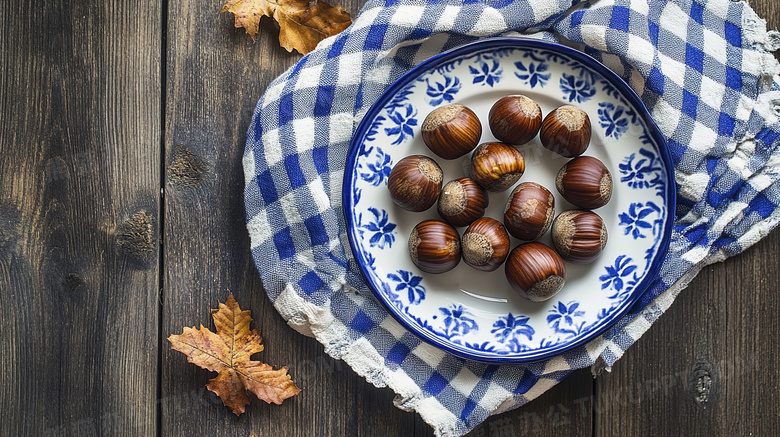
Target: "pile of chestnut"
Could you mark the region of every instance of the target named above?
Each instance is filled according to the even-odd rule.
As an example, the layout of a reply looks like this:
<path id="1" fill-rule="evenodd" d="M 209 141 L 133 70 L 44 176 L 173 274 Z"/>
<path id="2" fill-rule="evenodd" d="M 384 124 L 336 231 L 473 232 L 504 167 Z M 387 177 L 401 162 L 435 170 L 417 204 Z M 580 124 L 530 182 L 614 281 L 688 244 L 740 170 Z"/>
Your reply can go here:
<path id="1" fill-rule="evenodd" d="M 586 112 L 572 105 L 558 107 L 542 118 L 541 108 L 533 99 L 522 95 L 510 95 L 497 101 L 489 111 L 489 128 L 498 141 L 479 144 L 483 126 L 472 110 L 458 103 L 435 108 L 425 119 L 421 128 L 422 139 L 430 150 L 443 159 L 457 159 L 471 152 L 471 175 L 443 183 L 444 173 L 434 159 L 423 155 L 413 155 L 403 158 L 393 167 L 388 180 L 388 188 L 394 202 L 404 209 L 415 212 L 425 211 L 437 203 L 438 213 L 443 220 L 425 220 L 416 225 L 409 238 L 409 253 L 414 264 L 423 271 L 430 273 L 444 273 L 458 265 L 461 259 L 478 270 L 493 271 L 505 263 L 505 272 L 508 282 L 519 295 L 532 301 L 543 301 L 553 296 L 563 287 L 565 280 L 564 260 L 575 263 L 590 263 L 601 253 L 607 242 L 606 226 L 600 216 L 590 210 L 604 206 L 613 194 L 611 173 L 600 160 L 583 154 L 590 144 L 591 124 Z M 564 211 L 555 218 L 555 198 L 548 189 L 534 182 L 522 182 L 513 189 L 507 200 L 502 222 L 490 217 L 484 217 L 488 202 L 487 191 L 496 192 L 507 190 L 519 180 L 525 171 L 524 156 L 514 146 L 530 142 L 538 133 L 545 148 L 571 159 L 558 172 L 555 184 L 563 199 L 582 209 Z M 554 249 L 536 240 L 551 228 Z M 510 251 L 510 235 L 526 242 Z M 467 227 L 461 237 L 455 227 Z"/>

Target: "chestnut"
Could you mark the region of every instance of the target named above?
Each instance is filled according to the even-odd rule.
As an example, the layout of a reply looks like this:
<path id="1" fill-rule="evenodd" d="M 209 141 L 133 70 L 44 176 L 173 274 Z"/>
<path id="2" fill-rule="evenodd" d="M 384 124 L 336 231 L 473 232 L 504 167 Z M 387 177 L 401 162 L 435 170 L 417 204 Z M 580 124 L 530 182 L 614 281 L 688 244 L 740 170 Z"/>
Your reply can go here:
<path id="1" fill-rule="evenodd" d="M 469 265 L 479 270 L 486 271 L 495 271 L 505 260 L 509 251 L 510 243 L 509 236 L 504 227 L 499 221 L 489 217 L 482 217 L 473 222 L 465 231 L 462 238 L 462 256 L 464 261 Z"/>
<path id="2" fill-rule="evenodd" d="M 601 217 L 594 212 L 581 210 L 569 210 L 560 214 L 555 220 L 552 226 L 552 238 L 554 246 L 561 257 L 570 262 L 582 264 L 591 262 L 597 258 L 607 243 L 607 229 Z"/>
<path id="3" fill-rule="evenodd" d="M 541 185 L 533 182 L 524 182 L 515 187 L 508 199 L 504 212 L 504 224 L 511 235 L 522 240 L 536 240 L 546 233 L 552 223 L 555 212 L 555 200 L 551 192 Z"/>
<path id="4" fill-rule="evenodd" d="M 456 230 L 450 225 L 445 222 L 437 220 L 426 220 L 417 224 L 410 235 L 408 245 L 410 256 L 414 264 L 424 272 L 437 274 L 446 272 L 457 266 L 461 259 L 460 250 L 460 239 Z"/>
<path id="5" fill-rule="evenodd" d="M 608 203 L 612 194 L 612 177 L 606 166 L 596 158 L 588 156 L 581 156 L 571 160 L 561 168 L 556 177 L 556 188 L 567 201 L 581 208 L 588 209 L 596 209 Z"/>
<path id="6" fill-rule="evenodd" d="M 482 134 L 482 126 L 476 114 L 469 108 L 460 104 L 450 104 L 435 109 L 427 115 L 423 122 L 421 129 L 422 139 L 429 149 L 439 156 L 445 159 L 454 159 L 465 155 L 473 150 L 478 144 Z"/>
<path id="7" fill-rule="evenodd" d="M 555 109 L 546 116 L 541 124 L 540 139 L 544 147 L 565 157 L 573 157 L 581 155 L 588 148 L 591 136 L 591 123 L 586 112 L 572 105 L 565 105 Z"/>
<path id="8" fill-rule="evenodd" d="M 437 209 L 440 216 L 450 224 L 457 227 L 463 226 L 467 226 L 475 220 L 483 216 L 488 205 L 488 199 L 487 192 L 471 178 L 465 177 L 448 182 L 442 189 L 438 200 Z"/>
<path id="9" fill-rule="evenodd" d="M 525 144 L 535 137 L 539 131 L 542 121 L 542 112 L 537 102 L 524 95 L 511 95 L 499 99 L 491 108 L 489 112 L 489 126 L 494 137 L 504 143 L 515 145 Z"/>
<path id="10" fill-rule="evenodd" d="M 411 155 L 400 160 L 392 169 L 388 178 L 388 187 L 392 200 L 400 207 L 413 212 L 425 211 L 435 203 L 442 187 L 443 173 L 439 165 L 432 159 L 423 155 Z"/>
<path id="11" fill-rule="evenodd" d="M 539 302 L 549 299 L 561 290 L 565 282 L 565 267 L 562 259 L 553 249 L 546 245 L 538 242 L 530 242 L 519 245 L 509 255 L 505 264 L 505 273 L 508 281 L 512 288 L 522 297 L 535 302 Z"/>
<path id="12" fill-rule="evenodd" d="M 489 191 L 504 191 L 518 181 L 525 169 L 525 164 L 523 156 L 517 149 L 504 143 L 496 142 L 487 142 L 479 145 L 474 151 L 471 161 L 471 176 L 476 182 Z"/>

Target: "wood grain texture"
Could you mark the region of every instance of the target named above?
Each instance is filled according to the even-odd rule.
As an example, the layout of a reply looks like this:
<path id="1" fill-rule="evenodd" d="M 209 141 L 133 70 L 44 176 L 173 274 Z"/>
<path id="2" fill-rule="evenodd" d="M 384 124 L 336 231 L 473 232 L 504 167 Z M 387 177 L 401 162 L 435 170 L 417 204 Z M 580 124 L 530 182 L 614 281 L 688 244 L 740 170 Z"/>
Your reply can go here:
<path id="1" fill-rule="evenodd" d="M 0 435 L 154 435 L 156 431 L 156 388 L 159 270 L 156 222 L 159 214 L 160 158 L 160 66 L 161 22 L 158 2 L 139 0 L 88 2 L 61 0 L 43 1 L 0 2 L 0 189 L 0 305 L 5 310 L 0 322 Z"/>

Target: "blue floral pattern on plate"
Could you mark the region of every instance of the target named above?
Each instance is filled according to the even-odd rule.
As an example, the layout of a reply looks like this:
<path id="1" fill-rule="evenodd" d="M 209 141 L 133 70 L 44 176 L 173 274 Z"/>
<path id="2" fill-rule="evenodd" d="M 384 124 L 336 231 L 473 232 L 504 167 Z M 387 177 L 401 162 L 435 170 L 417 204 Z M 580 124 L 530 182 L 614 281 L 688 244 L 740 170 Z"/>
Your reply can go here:
<path id="1" fill-rule="evenodd" d="M 620 105 L 616 105 L 610 102 L 600 102 L 598 111 L 599 121 L 606 137 L 611 137 L 615 139 L 619 139 L 621 135 L 627 131 L 630 124 L 636 122 L 636 115 L 632 110 L 628 110 Z"/>
<path id="2" fill-rule="evenodd" d="M 367 112 L 357 131 L 345 172 L 344 203 L 348 235 L 353 252 L 372 290 L 404 326 L 419 334 L 421 338 L 461 357 L 492 362 L 520 362 L 539 359 L 568 349 L 595 337 L 625 312 L 652 279 L 670 235 L 674 200 L 669 158 L 662 141 L 635 95 L 601 67 L 566 49 L 540 42 L 518 42 L 513 38 L 500 45 L 443 56 L 422 64 L 416 72 L 394 86 Z M 424 154 L 435 158 L 449 180 L 464 174 L 461 160 L 440 160 L 427 149 L 419 135 L 422 118 L 439 105 L 463 102 L 472 108 L 486 125 L 487 113 L 495 98 L 520 92 L 540 102 L 545 113 L 562 104 L 575 104 L 589 113 L 593 127 L 592 147 L 586 153 L 602 160 L 613 171 L 613 201 L 597 211 L 606 222 L 610 240 L 601 256 L 577 275 L 551 300 L 535 304 L 518 297 L 508 286 L 502 272 L 480 273 L 463 263 L 447 274 L 433 275 L 420 271 L 410 260 L 405 239 L 419 220 L 438 218 L 434 208 L 422 213 L 409 213 L 392 204 L 385 183 L 393 163 L 410 154 Z M 549 187 L 554 186 L 555 171 L 545 165 L 528 165 L 521 181 L 535 181 Z M 492 194 L 487 216 L 500 217 L 505 193 Z M 536 138 L 523 149 L 544 161 L 548 156 Z M 482 141 L 493 139 L 485 129 Z M 541 239 L 549 244 L 549 234 Z"/>
<path id="3" fill-rule="evenodd" d="M 567 100 L 572 103 L 582 103 L 592 98 L 596 94 L 596 89 L 589 80 L 587 76 L 577 76 L 570 74 L 563 73 L 560 82 L 560 88 Z"/>
<path id="4" fill-rule="evenodd" d="M 368 242 L 371 247 L 376 247 L 380 250 L 391 247 L 395 240 L 395 232 L 396 224 L 390 222 L 387 211 L 369 207 L 368 210 L 374 217 L 364 224 L 362 213 L 358 218 L 358 225 L 360 229 L 360 233 L 364 235 L 368 235 Z"/>
<path id="5" fill-rule="evenodd" d="M 429 104 L 434 107 L 443 104 L 450 103 L 454 100 L 457 93 L 461 88 L 460 78 L 444 75 L 442 81 L 432 82 L 426 79 L 427 88 L 426 93 L 429 98 L 430 96 Z"/>
<path id="6" fill-rule="evenodd" d="M 417 126 L 418 122 L 416 118 L 417 114 L 417 110 L 410 104 L 406 104 L 401 108 L 394 108 L 388 112 L 388 117 L 394 124 L 390 127 L 386 127 L 385 132 L 388 137 L 395 137 L 395 138 L 391 145 L 397 145 L 402 143 L 408 138 L 414 137 L 414 127 Z"/>
<path id="7" fill-rule="evenodd" d="M 492 62 L 486 61 L 477 66 L 468 66 L 472 76 L 472 84 L 486 85 L 492 87 L 500 81 L 502 77 L 503 71 L 498 60 L 492 58 Z"/>
<path id="8" fill-rule="evenodd" d="M 493 325 L 491 330 L 498 342 L 503 344 L 510 351 L 514 352 L 522 349 L 522 340 L 517 337 L 525 336 L 530 341 L 535 333 L 535 329 L 527 323 L 531 320 L 528 316 L 520 315 L 514 316 L 511 312 L 505 316 L 500 317 Z"/>
<path id="9" fill-rule="evenodd" d="M 385 153 L 380 149 L 377 148 L 375 155 L 376 160 L 373 162 L 361 162 L 360 167 L 362 170 L 360 174 L 361 178 L 373 186 L 377 186 L 385 182 L 392 169 L 392 159 L 391 155 Z"/>
<path id="10" fill-rule="evenodd" d="M 645 238 L 656 235 L 660 231 L 660 227 L 663 218 L 662 214 L 663 210 L 652 201 L 645 202 L 647 203 L 637 202 L 631 203 L 627 212 L 620 213 L 618 216 L 620 220 L 619 225 L 624 228 L 624 235 L 631 235 L 634 239 Z"/>
<path id="11" fill-rule="evenodd" d="M 605 267 L 607 273 L 598 278 L 602 281 L 601 289 L 611 288 L 618 291 L 622 290 L 624 283 L 623 278 L 631 274 L 637 267 L 632 264 L 632 259 L 624 255 L 620 255 L 613 265 Z"/>
<path id="12" fill-rule="evenodd" d="M 393 290 L 394 303 L 396 302 L 403 306 L 403 302 L 401 298 L 402 293 L 406 292 L 407 302 L 411 305 L 417 305 L 425 299 L 425 287 L 421 285 L 422 277 L 414 275 L 412 272 L 405 270 L 398 270 L 397 273 L 389 273 L 386 278 L 396 284 Z"/>
<path id="13" fill-rule="evenodd" d="M 518 71 L 514 74 L 532 89 L 537 86 L 545 86 L 551 77 L 551 73 L 548 73 L 550 65 L 540 60 L 537 62 L 528 62 L 527 65 L 522 61 L 515 62 L 515 66 Z"/>
<path id="14" fill-rule="evenodd" d="M 458 304 L 453 304 L 449 307 L 442 307 L 438 309 L 444 315 L 443 322 L 444 326 L 443 333 L 446 338 L 451 339 L 460 336 L 467 335 L 470 331 L 474 331 L 478 330 L 478 324 L 473 318 L 473 314 L 466 308 L 462 305 Z"/>
<path id="15" fill-rule="evenodd" d="M 638 153 L 632 153 L 624 158 L 619 165 L 619 171 L 621 175 L 620 182 L 625 183 L 630 187 L 635 189 L 639 189 L 656 187 L 663 188 L 664 183 L 663 176 L 663 164 L 657 154 L 645 148 L 640 148 Z"/>
<path id="16" fill-rule="evenodd" d="M 575 301 L 571 301 L 565 304 L 560 301 L 548 312 L 549 314 L 546 319 L 549 326 L 559 333 L 567 335 L 576 335 L 581 332 L 584 327 L 586 322 L 582 319 L 586 312 L 579 310 L 579 302 Z"/>

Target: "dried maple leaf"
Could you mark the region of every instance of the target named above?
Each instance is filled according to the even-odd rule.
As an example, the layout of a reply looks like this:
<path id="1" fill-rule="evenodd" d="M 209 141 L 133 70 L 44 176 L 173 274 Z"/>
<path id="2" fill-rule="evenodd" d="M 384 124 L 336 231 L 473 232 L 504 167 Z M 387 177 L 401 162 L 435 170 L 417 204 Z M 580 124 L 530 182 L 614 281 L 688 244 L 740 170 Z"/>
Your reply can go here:
<path id="1" fill-rule="evenodd" d="M 254 40 L 259 28 L 259 21 L 262 16 L 267 16 L 276 20 L 280 27 L 279 41 L 282 47 L 289 51 L 296 50 L 301 54 L 305 54 L 313 50 L 319 42 L 328 37 L 337 34 L 348 27 L 352 21 L 350 15 L 340 6 L 333 6 L 320 0 L 316 0 L 313 4 L 308 0 L 228 0 L 220 12 L 230 12 L 234 14 L 236 27 L 244 27 L 249 34 Z"/>
<path id="2" fill-rule="evenodd" d="M 231 294 L 225 304 L 219 303 L 219 310 L 212 310 L 212 315 L 216 329 L 216 334 L 201 325 L 199 330 L 185 327 L 181 335 L 172 335 L 167 339 L 172 343 L 171 348 L 187 355 L 188 361 L 208 370 L 219 372 L 216 378 L 209 381 L 207 388 L 217 394 L 236 415 L 243 413 L 250 400 L 247 394 L 248 389 L 260 399 L 270 403 L 281 404 L 283 400 L 297 394 L 301 391 L 291 380 L 287 367 L 275 370 L 269 365 L 250 359 L 251 355 L 264 349 L 259 331 L 248 329 L 252 319 L 249 311 L 242 311 Z"/>

